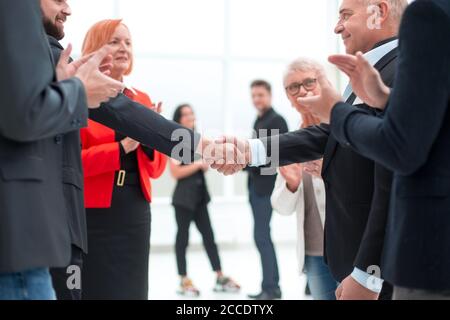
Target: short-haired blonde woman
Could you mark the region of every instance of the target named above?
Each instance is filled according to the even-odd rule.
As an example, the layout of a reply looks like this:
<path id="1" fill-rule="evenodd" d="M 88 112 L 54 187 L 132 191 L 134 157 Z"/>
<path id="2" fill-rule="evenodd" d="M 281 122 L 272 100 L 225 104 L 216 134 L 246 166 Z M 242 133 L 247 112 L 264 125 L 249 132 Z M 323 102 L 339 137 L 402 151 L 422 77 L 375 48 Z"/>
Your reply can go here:
<path id="1" fill-rule="evenodd" d="M 297 216 L 298 242 L 298 257 L 300 272 L 305 271 L 312 296 L 315 300 L 335 300 L 335 293 L 337 285 L 324 261 L 323 253 L 324 243 L 325 197 L 325 188 L 320 174 L 321 168 L 321 161 L 305 165 L 296 164 L 281 168 L 272 197 L 272 203 L 274 210 L 284 215 L 290 215 L 295 212 Z M 317 79 L 317 72 L 322 66 L 311 59 L 299 58 L 290 64 L 285 74 L 284 83 L 287 96 L 293 106 L 301 115 L 303 128 L 320 124 L 320 121 L 298 103 L 297 98 L 309 95 L 319 95 L 321 89 Z"/>

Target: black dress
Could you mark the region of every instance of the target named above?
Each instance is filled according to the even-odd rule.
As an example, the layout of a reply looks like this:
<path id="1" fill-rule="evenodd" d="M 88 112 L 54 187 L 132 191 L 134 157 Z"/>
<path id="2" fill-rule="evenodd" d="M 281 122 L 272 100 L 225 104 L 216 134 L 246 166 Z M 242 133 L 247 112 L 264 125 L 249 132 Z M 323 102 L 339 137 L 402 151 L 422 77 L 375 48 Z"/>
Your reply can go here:
<path id="1" fill-rule="evenodd" d="M 148 300 L 148 276 L 151 226 L 151 217 L 150 206 L 142 193 L 140 184 L 137 157 L 137 153 L 133 152 L 127 155 L 121 147 L 121 169 L 127 172 L 124 186 L 119 188 L 115 182 L 111 208 L 105 209 L 87 209 L 88 245 L 89 252 L 84 258 L 84 267 L 82 275 L 82 294 L 83 300 Z M 143 147 L 149 157 L 153 157 L 153 150 Z M 121 141 L 124 137 L 116 133 L 116 141 Z M 118 176 L 116 172 L 116 183 Z"/>

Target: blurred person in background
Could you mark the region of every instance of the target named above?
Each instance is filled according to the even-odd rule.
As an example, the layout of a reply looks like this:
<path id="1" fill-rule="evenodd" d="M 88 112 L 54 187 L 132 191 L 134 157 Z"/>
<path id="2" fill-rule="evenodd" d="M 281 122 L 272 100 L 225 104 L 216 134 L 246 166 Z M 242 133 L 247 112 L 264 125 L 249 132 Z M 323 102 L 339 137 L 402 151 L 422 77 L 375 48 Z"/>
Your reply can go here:
<path id="1" fill-rule="evenodd" d="M 324 245 L 325 201 L 325 187 L 321 176 L 322 160 L 310 163 L 303 164 L 295 164 L 280 168 L 272 198 L 273 209 L 283 215 L 291 215 L 295 212 L 297 216 L 297 225 L 298 237 L 297 249 L 300 273 L 305 271 L 310 292 L 314 300 L 335 300 L 335 292 L 337 288 L 337 284 L 324 261 L 323 251 Z M 290 64 L 285 75 L 284 82 L 287 96 L 294 108 L 301 114 L 302 122 L 301 129 L 320 124 L 320 120 L 315 117 L 297 102 L 297 98 L 309 95 L 320 95 L 320 86 L 317 82 L 317 71 L 320 65 L 311 59 L 299 58 Z"/>
<path id="2" fill-rule="evenodd" d="M 90 119 L 88 128 L 82 130 L 82 156 L 85 179 L 85 200 L 87 211 L 89 254 L 84 256 L 84 269 L 82 274 L 83 300 L 148 300 L 148 283 L 151 218 L 150 206 L 152 189 L 150 179 L 157 179 L 163 174 L 167 161 L 166 156 Z M 133 44 L 129 30 L 120 20 L 105 20 L 97 23 L 88 31 L 83 46 L 83 56 L 88 55 L 106 44 L 113 48 L 113 64 L 110 77 L 124 83 L 125 76 L 131 74 L 133 67 Z M 160 113 L 161 103 L 156 108 L 147 94 L 129 86 L 125 85 L 124 93 L 128 98 Z"/>
<path id="3" fill-rule="evenodd" d="M 232 279 L 223 274 L 217 244 L 216 244 L 207 206 L 210 201 L 210 197 L 204 173 L 208 171 L 209 165 L 201 161 L 186 165 L 176 160 L 170 160 L 170 170 L 172 175 L 177 181 L 172 203 L 175 209 L 177 225 L 178 227 L 175 246 L 178 272 L 180 277 L 180 287 L 178 291 L 180 295 L 195 297 L 200 296 L 200 290 L 195 287 L 192 280 L 188 277 L 186 257 L 186 251 L 189 244 L 189 230 L 192 222 L 194 222 L 202 236 L 204 246 L 211 264 L 213 270 L 216 274 L 216 285 L 214 289 L 215 292 L 227 292 L 236 293 L 240 291 L 240 286 Z M 185 104 L 178 107 L 174 114 L 173 120 L 185 127 L 195 131 L 196 123 L 195 113 L 190 105 Z"/>
<path id="4" fill-rule="evenodd" d="M 279 274 L 277 258 L 274 245 L 271 238 L 271 230 L 270 228 L 273 211 L 270 198 L 272 194 L 275 184 L 276 174 L 267 175 L 262 173 L 261 169 L 248 167 L 246 170 L 249 175 L 248 183 L 249 193 L 249 198 L 252 210 L 254 221 L 254 238 L 261 260 L 263 279 L 261 286 L 261 292 L 255 295 L 249 295 L 249 298 L 257 300 L 267 300 L 280 299 L 282 295 L 279 284 Z M 286 121 L 274 109 L 272 105 L 272 87 L 266 80 L 255 80 L 251 85 L 251 92 L 253 104 L 258 114 L 257 119 L 254 124 L 254 138 L 261 138 L 281 134 L 288 132 L 288 127 Z"/>

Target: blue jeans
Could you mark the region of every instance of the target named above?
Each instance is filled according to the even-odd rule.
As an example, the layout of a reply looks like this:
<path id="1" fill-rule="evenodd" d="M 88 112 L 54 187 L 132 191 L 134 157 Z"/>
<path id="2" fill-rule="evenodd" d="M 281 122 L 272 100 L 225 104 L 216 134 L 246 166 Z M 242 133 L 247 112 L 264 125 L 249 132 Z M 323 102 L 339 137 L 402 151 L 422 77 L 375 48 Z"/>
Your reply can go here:
<path id="1" fill-rule="evenodd" d="M 338 284 L 335 280 L 331 274 L 327 265 L 326 265 L 322 256 L 318 257 L 310 256 L 305 256 L 305 270 L 309 287 L 314 300 L 336 300 L 335 294 Z"/>
<path id="2" fill-rule="evenodd" d="M 256 193 L 254 187 L 250 184 L 250 202 L 254 218 L 254 239 L 261 258 L 262 270 L 263 272 L 262 291 L 273 292 L 280 289 L 279 284 L 279 273 L 276 252 L 271 237 L 271 229 L 270 227 L 273 210 L 272 208 L 270 196 L 262 196 Z"/>
<path id="3" fill-rule="evenodd" d="M 52 284 L 51 278 L 48 269 L 42 268 L 18 273 L 0 274 L 0 300 L 54 300 L 56 299 Z"/>

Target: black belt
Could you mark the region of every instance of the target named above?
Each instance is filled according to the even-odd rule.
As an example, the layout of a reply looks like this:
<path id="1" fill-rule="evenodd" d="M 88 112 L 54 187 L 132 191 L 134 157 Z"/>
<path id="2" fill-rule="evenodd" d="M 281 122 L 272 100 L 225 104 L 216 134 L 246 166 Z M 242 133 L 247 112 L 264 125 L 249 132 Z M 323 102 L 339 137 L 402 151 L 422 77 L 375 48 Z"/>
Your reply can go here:
<path id="1" fill-rule="evenodd" d="M 117 187 L 122 187 L 126 185 L 139 185 L 140 183 L 140 178 L 139 173 L 135 172 L 128 172 L 124 170 L 120 170 L 116 175 L 115 179 L 116 183 L 115 183 Z"/>

